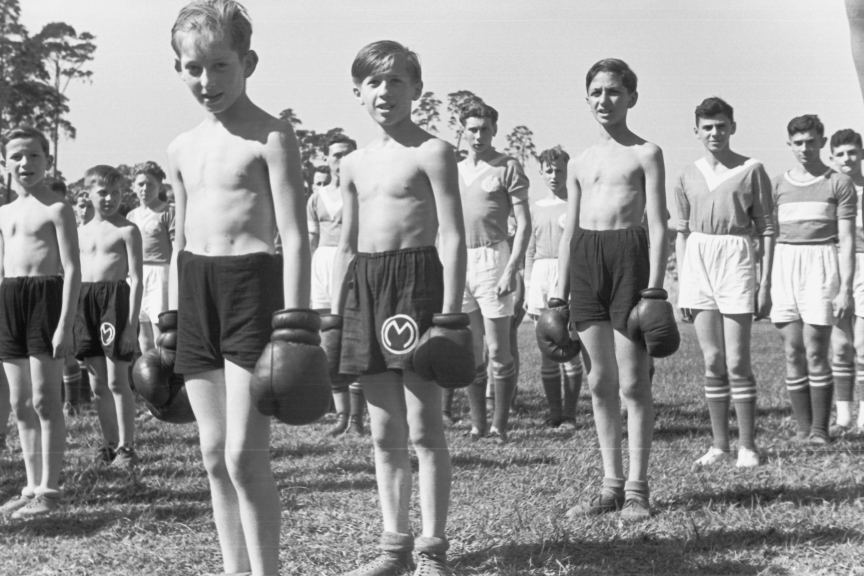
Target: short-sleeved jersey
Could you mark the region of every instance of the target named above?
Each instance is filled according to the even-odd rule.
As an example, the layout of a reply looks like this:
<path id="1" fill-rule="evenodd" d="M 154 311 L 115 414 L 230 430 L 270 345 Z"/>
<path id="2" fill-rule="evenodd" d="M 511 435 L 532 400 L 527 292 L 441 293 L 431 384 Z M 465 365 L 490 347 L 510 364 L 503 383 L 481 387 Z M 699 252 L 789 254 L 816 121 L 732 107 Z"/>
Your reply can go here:
<path id="1" fill-rule="evenodd" d="M 858 206 L 856 210 L 856 224 L 855 247 L 856 253 L 864 253 L 864 202 L 862 202 L 862 194 L 864 194 L 864 186 L 854 185 L 855 187 Z"/>
<path id="2" fill-rule="evenodd" d="M 836 243 L 838 234 L 837 221 L 843 219 L 856 219 L 857 199 L 854 184 L 848 176 L 830 169 L 821 175 L 801 182 L 792 179 L 788 172 L 774 178 L 773 185 L 779 235 L 777 239 L 777 243 L 796 244 L 815 244 Z"/>
<path id="3" fill-rule="evenodd" d="M 331 246 L 337 246 L 340 238 L 342 222 L 342 209 L 343 201 L 341 193 L 337 194 L 335 200 L 331 199 L 327 193 L 321 190 L 316 190 L 310 197 L 307 203 L 307 217 L 309 234 L 319 234 L 318 247 Z"/>
<path id="4" fill-rule="evenodd" d="M 759 160 L 749 158 L 741 165 L 720 174 L 715 173 L 703 157 L 681 171 L 675 185 L 675 195 L 678 218 L 677 230 L 682 233 L 695 232 L 716 235 L 749 235 L 754 232 L 760 236 L 773 236 L 776 230 L 774 220 L 772 186 L 771 181 Z"/>
<path id="5" fill-rule="evenodd" d="M 475 248 L 494 245 L 508 239 L 508 217 L 514 205 L 527 202 L 529 182 L 520 163 L 515 159 L 505 154 L 500 154 L 490 161 L 478 163 L 476 167 L 471 167 L 464 161 L 458 164 L 459 180 L 466 234 L 467 248 Z"/>
<path id="6" fill-rule="evenodd" d="M 175 211 L 173 207 L 166 204 L 164 210 L 156 212 L 145 206 L 139 206 L 128 213 L 127 219 L 138 226 L 142 236 L 143 252 L 143 264 L 169 264 L 171 259 L 175 234 Z"/>
<path id="7" fill-rule="evenodd" d="M 531 260 L 548 259 L 557 259 L 559 246 L 567 213 L 567 202 L 555 196 L 535 202 L 531 207 L 532 223 L 532 231 L 527 252 Z"/>

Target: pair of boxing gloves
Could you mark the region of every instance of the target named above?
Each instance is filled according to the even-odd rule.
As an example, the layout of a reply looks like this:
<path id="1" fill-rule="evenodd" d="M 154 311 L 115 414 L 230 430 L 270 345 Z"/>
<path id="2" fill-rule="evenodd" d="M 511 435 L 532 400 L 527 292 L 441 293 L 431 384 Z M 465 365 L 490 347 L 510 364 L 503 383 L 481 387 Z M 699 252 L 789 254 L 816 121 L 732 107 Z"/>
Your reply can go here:
<path id="1" fill-rule="evenodd" d="M 641 298 L 628 317 L 627 328 L 630 339 L 645 346 L 649 356 L 657 358 L 667 357 L 676 352 L 680 344 L 680 336 L 671 304 L 667 301 L 668 295 L 663 288 L 651 288 L 640 291 Z M 548 309 L 541 314 L 536 324 L 536 335 L 539 349 L 546 357 L 557 362 L 566 362 L 573 359 L 581 350 L 581 344 L 578 339 L 572 339 L 569 332 L 569 309 L 566 302 L 557 298 L 549 298 Z"/>
<path id="2" fill-rule="evenodd" d="M 473 338 L 469 327 L 470 321 L 468 315 L 463 313 L 438 313 L 432 317 L 432 326 L 421 335 L 414 350 L 412 359 L 414 371 L 424 380 L 434 381 L 443 388 L 461 388 L 470 385 L 474 381 L 476 369 L 473 352 Z M 340 373 L 340 362 L 343 318 L 339 315 L 331 314 L 322 316 L 321 338 L 328 361 L 330 376 L 334 382 L 343 381 L 351 376 Z"/>

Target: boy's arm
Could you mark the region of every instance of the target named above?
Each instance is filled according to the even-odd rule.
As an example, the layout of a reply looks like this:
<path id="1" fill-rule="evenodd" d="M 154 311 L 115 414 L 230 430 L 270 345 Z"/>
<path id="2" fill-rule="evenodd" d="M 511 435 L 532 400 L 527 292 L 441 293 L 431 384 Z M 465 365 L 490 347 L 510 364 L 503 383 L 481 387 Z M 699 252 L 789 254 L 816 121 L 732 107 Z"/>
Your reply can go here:
<path id="1" fill-rule="evenodd" d="M 649 288 L 663 288 L 668 254 L 667 217 L 665 187 L 665 169 L 662 151 L 658 146 L 651 144 L 648 148 L 643 165 L 645 181 L 646 207 L 650 248 L 650 267 Z"/>
<path id="2" fill-rule="evenodd" d="M 532 231 L 529 238 L 528 246 L 526 250 L 525 263 L 525 273 L 524 278 L 526 286 L 526 292 L 528 283 L 529 284 L 533 267 L 536 251 L 536 236 L 532 228 Z"/>
<path id="3" fill-rule="evenodd" d="M 187 197 L 179 165 L 180 145 L 176 139 L 168 148 L 168 160 L 167 165 L 169 177 L 175 197 L 175 215 L 174 239 L 169 270 L 169 292 L 168 296 L 169 302 L 168 306 L 169 310 L 177 310 L 179 301 L 177 259 L 179 254 L 185 247 L 185 214 Z"/>
<path id="4" fill-rule="evenodd" d="M 757 240 L 761 262 L 760 267 L 760 275 L 756 306 L 756 320 L 766 318 L 770 315 L 771 303 L 771 276 L 773 264 L 774 240 L 776 229 L 773 189 L 772 183 L 763 167 L 758 167 L 755 184 L 757 188 L 753 195 L 753 216 L 754 226 L 758 234 Z"/>
<path id="5" fill-rule="evenodd" d="M 77 311 L 81 280 L 77 228 L 74 213 L 71 207 L 64 202 L 60 202 L 55 221 L 55 225 L 59 254 L 64 273 L 61 314 L 59 323 L 52 339 L 54 359 L 62 359 L 72 352 L 73 342 L 72 332 L 75 315 Z"/>
<path id="6" fill-rule="evenodd" d="M 503 274 L 496 288 L 496 293 L 500 297 L 513 291 L 516 285 L 516 275 L 524 258 L 528 243 L 528 239 L 531 233 L 531 219 L 527 201 L 513 204 L 513 212 L 516 222 L 517 227 L 514 239 L 513 249 Z"/>
<path id="7" fill-rule="evenodd" d="M 838 220 L 840 289 L 833 302 L 833 310 L 835 318 L 844 318 L 852 308 L 852 290 L 855 266 L 854 235 L 855 219 L 842 219 Z"/>
<path id="8" fill-rule="evenodd" d="M 314 252 L 317 248 L 319 240 L 320 231 L 318 219 L 318 215 L 316 213 L 314 205 L 315 194 L 313 193 L 310 197 L 307 203 L 307 225 L 309 233 L 310 251 Z"/>
<path id="9" fill-rule="evenodd" d="M 568 164 L 568 184 L 567 215 L 558 250 L 558 266 L 559 272 L 558 283 L 555 293 L 550 295 L 565 301 L 569 300 L 569 291 L 570 246 L 571 240 L 579 222 L 579 207 L 581 199 L 581 188 L 578 178 L 578 166 L 577 159 L 573 158 Z"/>
<path id="10" fill-rule="evenodd" d="M 347 277 L 348 267 L 357 254 L 357 246 L 359 226 L 358 212 L 359 206 L 356 188 L 353 181 L 353 162 L 357 157 L 356 153 L 343 158 L 340 167 L 340 189 L 343 197 L 342 218 L 342 224 L 339 243 L 334 260 L 332 276 L 331 301 L 331 313 L 340 315 L 344 313 L 345 302 L 347 295 Z"/>
<path id="11" fill-rule="evenodd" d="M 137 226 L 131 225 L 125 239 L 127 256 L 130 291 L 129 316 L 124 334 L 121 335 L 126 345 L 133 349 L 137 338 L 138 322 L 143 292 L 143 244 L 140 231 Z"/>
<path id="12" fill-rule="evenodd" d="M 288 124 L 280 123 L 280 129 L 271 131 L 264 148 L 264 157 L 268 167 L 269 181 L 277 227 L 282 241 L 284 308 L 309 308 L 311 277 L 311 257 L 305 211 L 305 199 L 299 146 L 292 128 Z"/>
<path id="13" fill-rule="evenodd" d="M 2 226 L 0 226 L 0 284 L 5 277 L 5 239 L 2 232 Z M 0 207 L 0 223 L 5 219 L 5 211 Z M 0 174 L 2 174 L 1 170 Z"/>

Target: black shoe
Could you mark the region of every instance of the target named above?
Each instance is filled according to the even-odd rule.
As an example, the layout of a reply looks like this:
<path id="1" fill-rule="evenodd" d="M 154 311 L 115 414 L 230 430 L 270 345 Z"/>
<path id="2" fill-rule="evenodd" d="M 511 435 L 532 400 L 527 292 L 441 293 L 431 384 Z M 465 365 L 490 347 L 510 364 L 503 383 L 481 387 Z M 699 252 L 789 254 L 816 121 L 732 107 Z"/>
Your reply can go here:
<path id="1" fill-rule="evenodd" d="M 345 413 L 338 413 L 337 416 L 337 422 L 327 433 L 328 436 L 335 437 L 340 435 L 344 433 L 348 427 L 349 420 L 348 419 L 348 415 Z"/>
<path id="2" fill-rule="evenodd" d="M 117 453 L 114 447 L 110 445 L 100 447 L 97 451 L 96 457 L 94 460 L 96 464 L 109 465 L 116 459 Z"/>

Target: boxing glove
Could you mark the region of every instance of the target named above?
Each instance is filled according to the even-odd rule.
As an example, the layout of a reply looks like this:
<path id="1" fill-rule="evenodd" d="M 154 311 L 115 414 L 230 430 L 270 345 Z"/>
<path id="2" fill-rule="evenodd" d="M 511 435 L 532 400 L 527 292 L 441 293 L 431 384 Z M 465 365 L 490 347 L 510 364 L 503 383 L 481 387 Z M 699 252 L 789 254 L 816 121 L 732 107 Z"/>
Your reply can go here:
<path id="1" fill-rule="evenodd" d="M 194 422 L 195 418 L 186 391 L 183 377 L 174 372 L 177 337 L 177 311 L 166 311 L 159 315 L 157 325 L 161 333 L 156 342 L 156 348 L 149 350 L 140 357 L 133 368 L 133 379 L 136 389 L 143 398 L 148 409 L 155 418 L 168 423 L 183 424 Z"/>
<path id="2" fill-rule="evenodd" d="M 475 360 L 473 354 L 473 337 L 469 328 L 470 322 L 468 315 L 463 313 L 450 313 L 446 314 L 435 314 L 432 319 L 432 326 L 421 335 L 413 354 L 413 364 L 415 372 L 423 379 L 435 381 L 441 387 L 450 389 L 466 387 L 473 382 L 476 374 Z"/>
<path id="3" fill-rule="evenodd" d="M 659 288 L 651 288 L 640 291 L 641 300 L 633 309 L 628 317 L 627 328 L 631 340 L 638 343 L 643 343 L 650 357 L 660 358 L 670 356 L 678 350 L 680 343 L 680 335 L 675 319 L 672 305 L 667 301 L 668 295 L 665 289 Z"/>
<path id="4" fill-rule="evenodd" d="M 310 423 L 322 417 L 329 407 L 331 398 L 331 384 L 328 372 L 327 356 L 321 346 L 320 328 L 321 320 L 317 312 L 304 309 L 289 309 L 274 313 L 272 321 L 273 332 L 270 341 L 265 347 L 255 366 L 250 386 L 253 403 L 262 415 L 275 417 L 282 422 L 291 425 L 301 425 Z"/>
<path id="5" fill-rule="evenodd" d="M 321 345 L 326 354 L 330 378 L 331 382 L 334 386 L 348 382 L 349 378 L 340 374 L 340 366 L 341 348 L 343 317 L 336 314 L 326 314 L 321 316 L 321 329 L 320 333 Z"/>
<path id="6" fill-rule="evenodd" d="M 547 358 L 559 363 L 563 363 L 571 360 L 577 356 L 581 350 L 581 341 L 572 338 L 569 331 L 569 309 L 566 302 L 558 298 L 550 298 L 548 302 L 548 309 L 541 313 L 537 321 L 535 330 L 538 346 L 542 354 Z"/>

